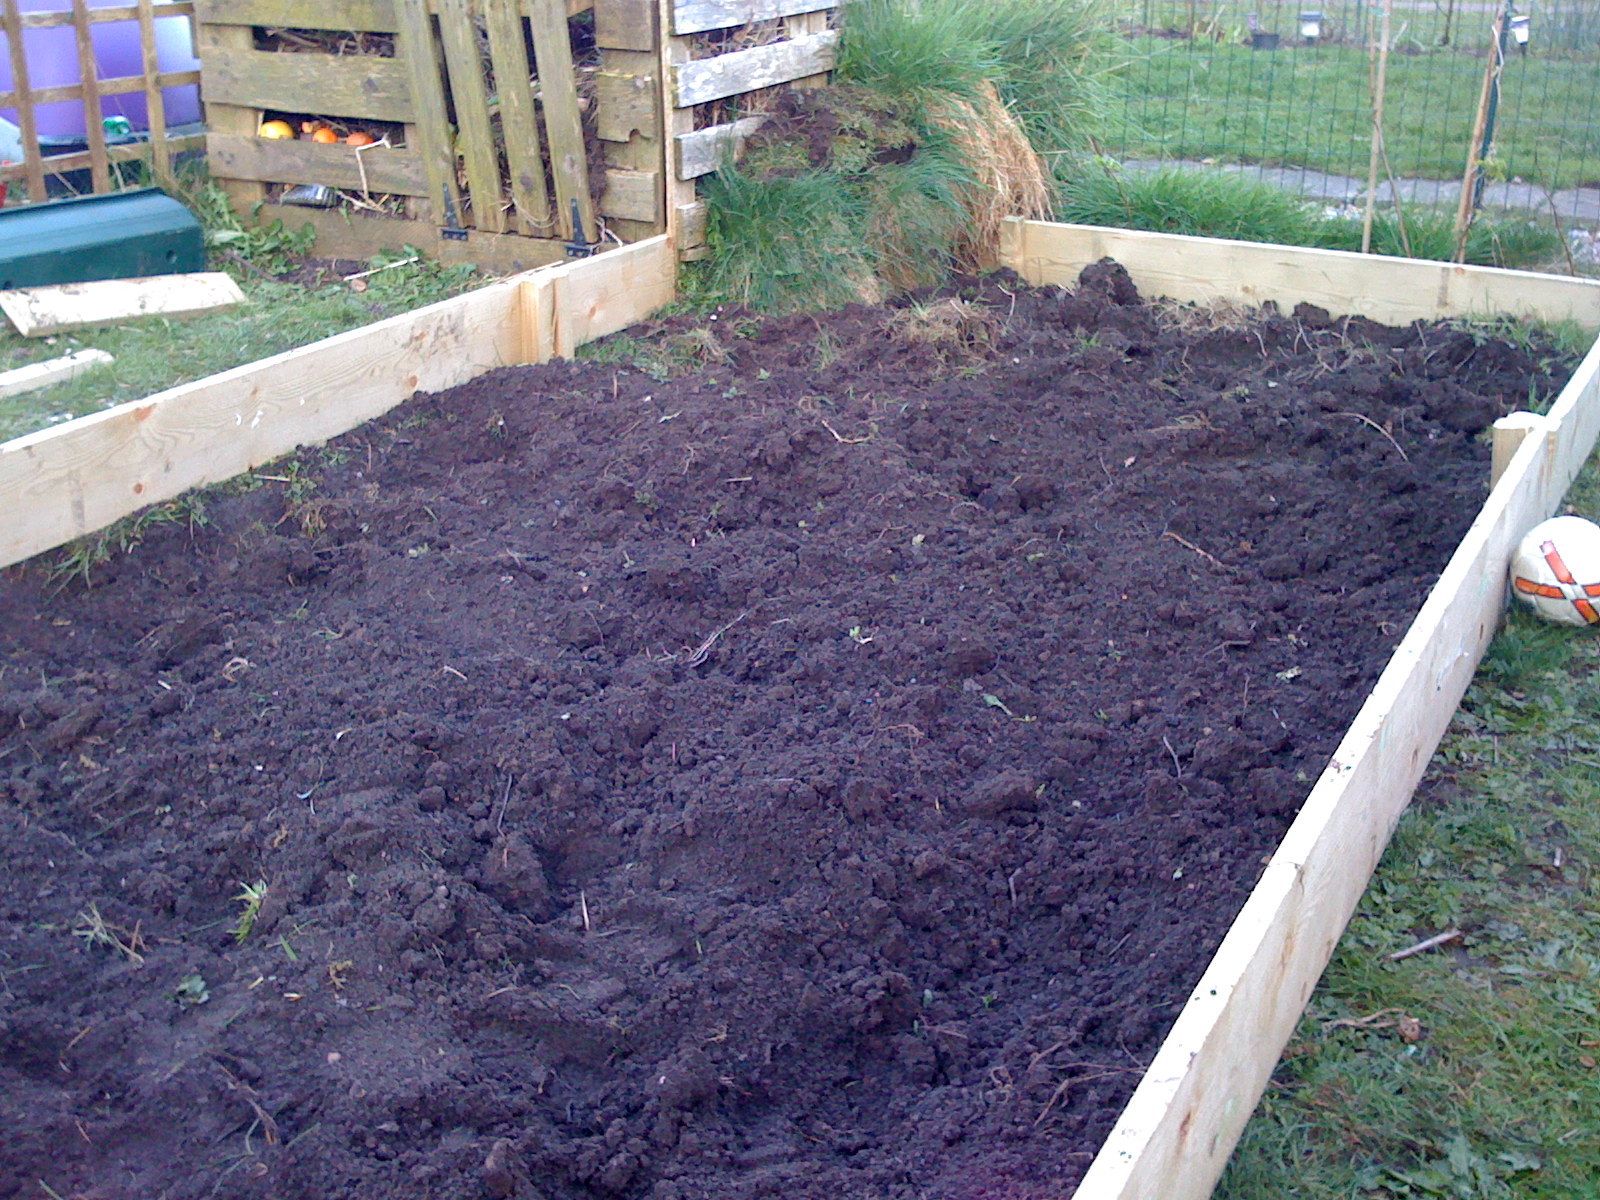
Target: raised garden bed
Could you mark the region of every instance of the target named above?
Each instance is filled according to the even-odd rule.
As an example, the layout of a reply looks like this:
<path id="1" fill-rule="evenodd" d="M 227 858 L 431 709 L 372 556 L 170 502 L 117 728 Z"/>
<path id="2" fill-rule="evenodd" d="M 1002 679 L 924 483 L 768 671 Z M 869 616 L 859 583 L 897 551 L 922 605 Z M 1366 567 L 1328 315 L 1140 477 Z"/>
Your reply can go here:
<path id="1" fill-rule="evenodd" d="M 665 328 L 660 344 L 705 366 L 678 382 L 607 362 L 504 373 L 411 405 L 212 504 L 208 527 L 152 529 L 135 555 L 55 592 L 34 567 L 7 578 L 8 704 L 8 971 L 14 1103 L 48 1125 L 8 1112 L 7 1170 L 38 1172 L 58 1191 L 133 1178 L 142 1189 L 568 1195 L 1064 1193 L 1078 1178 L 1175 1013 L 1183 1016 L 1140 1091 L 1173 1115 L 1115 1131 L 1084 1194 L 1203 1195 L 1267 1043 L 1298 1007 L 1342 915 L 1336 909 L 1386 835 L 1384 786 L 1369 791 L 1334 862 L 1291 832 L 1228 943 L 1289 923 L 1291 943 L 1245 986 L 1186 995 L 1323 759 L 1335 759 L 1304 815 L 1376 770 L 1405 791 L 1433 712 L 1337 737 L 1480 502 L 1486 458 L 1469 431 L 1527 394 L 1528 369 L 1474 397 L 1464 385 L 1502 351 L 1460 332 L 1352 330 L 1313 313 L 1176 337 L 1105 272 L 1074 300 L 988 285 L 979 318 L 950 306 L 788 324 Z M 1491 561 L 1593 439 L 1570 388 L 1551 431 L 1529 439 L 1466 544 Z M 1405 646 L 1375 695 L 1391 706 L 1421 662 L 1424 691 L 1448 706 L 1486 631 L 1479 625 Z M 1460 554 L 1418 627 L 1498 599 L 1498 562 L 1467 576 Z M 1215 1062 L 1201 1024 L 1241 1029 L 1216 1089 L 1162 1064 Z M 1024 238 L 1019 264 L 1070 257 L 1058 244 Z M 268 887 L 242 939 L 243 890 Z"/>

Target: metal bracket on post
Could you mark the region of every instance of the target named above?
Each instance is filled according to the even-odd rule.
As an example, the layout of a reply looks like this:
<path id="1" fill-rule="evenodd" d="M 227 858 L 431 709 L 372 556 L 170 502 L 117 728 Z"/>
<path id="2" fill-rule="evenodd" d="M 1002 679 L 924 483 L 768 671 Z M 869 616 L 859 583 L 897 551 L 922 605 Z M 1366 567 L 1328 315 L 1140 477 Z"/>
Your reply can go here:
<path id="1" fill-rule="evenodd" d="M 601 244 L 599 237 L 593 242 L 589 242 L 583 224 L 578 200 L 574 198 L 571 202 L 572 230 L 572 239 L 565 244 L 567 258 L 578 259 L 594 256 Z"/>

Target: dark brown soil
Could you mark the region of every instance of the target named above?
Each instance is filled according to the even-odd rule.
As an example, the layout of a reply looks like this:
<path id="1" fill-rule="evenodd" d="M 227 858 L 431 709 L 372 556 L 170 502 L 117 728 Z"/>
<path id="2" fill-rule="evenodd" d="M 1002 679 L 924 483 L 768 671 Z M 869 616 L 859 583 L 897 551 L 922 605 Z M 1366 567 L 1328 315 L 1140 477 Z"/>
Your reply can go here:
<path id="1" fill-rule="evenodd" d="M 50 582 L 41 563 L 0 578 L 0 1196 L 377 1198 L 1060 1197 L 1081 1173 L 1298 803 L 1481 500 L 1488 467 L 1481 426 L 1555 381 L 1524 352 L 1451 328 L 1386 329 L 1306 310 L 1225 329 L 1142 305 L 1120 269 L 1102 264 L 1073 295 L 991 279 L 966 288 L 976 310 L 937 304 L 760 322 L 737 315 L 659 326 L 644 353 L 698 364 L 669 379 L 604 359 L 500 371 L 259 473 L 255 487 L 210 495 L 204 524 L 147 524 L 142 546 L 81 578 Z"/>

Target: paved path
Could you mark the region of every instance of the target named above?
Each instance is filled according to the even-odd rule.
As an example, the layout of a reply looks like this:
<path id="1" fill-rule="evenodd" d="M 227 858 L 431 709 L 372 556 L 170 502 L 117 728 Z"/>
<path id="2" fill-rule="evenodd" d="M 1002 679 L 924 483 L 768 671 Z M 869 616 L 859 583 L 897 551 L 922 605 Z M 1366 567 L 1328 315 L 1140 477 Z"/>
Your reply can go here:
<path id="1" fill-rule="evenodd" d="M 1360 204 L 1364 198 L 1366 179 L 1301 168 L 1285 168 L 1254 165 L 1213 165 L 1195 161 L 1161 160 L 1126 160 L 1124 168 L 1133 171 L 1147 171 L 1165 167 L 1215 169 L 1251 177 L 1329 204 Z M 1540 187 L 1518 182 L 1490 182 L 1484 187 L 1483 206 L 1488 209 L 1526 210 L 1548 216 L 1552 208 L 1566 226 L 1600 226 L 1600 186 L 1567 189 L 1551 193 Z M 1455 207 L 1460 197 L 1460 182 L 1401 178 L 1393 188 L 1388 181 L 1381 181 L 1377 189 L 1378 203 L 1387 202 L 1397 189 L 1402 200 Z"/>

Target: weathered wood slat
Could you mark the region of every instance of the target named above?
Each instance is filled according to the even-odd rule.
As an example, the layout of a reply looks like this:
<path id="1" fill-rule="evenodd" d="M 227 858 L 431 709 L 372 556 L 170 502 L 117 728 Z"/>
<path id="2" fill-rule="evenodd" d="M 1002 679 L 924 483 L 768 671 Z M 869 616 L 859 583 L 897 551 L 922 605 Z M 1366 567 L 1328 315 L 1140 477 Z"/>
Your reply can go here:
<path id="1" fill-rule="evenodd" d="M 203 54 L 205 96 L 208 103 L 299 112 L 312 109 L 341 116 L 403 123 L 417 118 L 405 59 L 363 58 L 358 60 L 320 53 L 274 53 L 220 46 Z"/>
<path id="2" fill-rule="evenodd" d="M 30 79 L 21 30 L 22 26 L 17 0 L 3 0 L 0 11 L 9 52 L 18 113 L 18 123 L 24 151 L 25 175 L 30 199 L 43 199 L 46 194 L 45 177 L 39 148 L 35 105 L 30 88 Z"/>
<path id="3" fill-rule="evenodd" d="M 352 191 L 413 196 L 428 196 L 428 186 L 421 153 L 414 149 L 395 149 L 377 145 L 360 149 L 339 144 L 324 145 L 302 141 L 282 141 L 238 134 L 209 134 L 206 141 L 209 169 L 215 177 L 289 184 L 320 184 Z"/>
<path id="4" fill-rule="evenodd" d="M 159 183 L 172 182 L 171 148 L 167 143 L 167 132 L 164 96 L 161 85 L 155 22 L 155 6 L 152 0 L 138 0 L 137 17 L 139 23 L 143 90 L 146 96 L 147 119 L 154 175 Z"/>
<path id="5" fill-rule="evenodd" d="M 43 174 L 50 175 L 83 169 L 90 166 L 90 154 L 86 151 L 71 154 L 48 156 L 39 160 Z M 142 161 L 150 149 L 144 142 L 107 146 L 107 158 L 112 163 Z M 169 152 L 176 153 L 204 149 L 207 135 L 195 133 L 166 139 Z M 0 165 L 0 181 L 26 180 L 29 166 L 25 163 Z"/>
<path id="6" fill-rule="evenodd" d="M 679 180 L 689 180 L 714 172 L 737 155 L 744 141 L 765 122 L 765 116 L 753 116 L 722 125 L 714 126 L 681 135 L 676 139 L 677 153 L 676 171 Z"/>
<path id="7" fill-rule="evenodd" d="M 85 99 L 87 92 L 82 82 L 29 90 L 28 94 L 33 105 Z M 146 90 L 146 82 L 143 75 L 97 80 L 95 87 L 100 97 L 138 93 Z M 202 71 L 190 71 L 161 73 L 154 78 L 157 89 L 198 84 L 202 82 Z M 16 90 L 0 91 L 0 107 L 20 106 L 22 93 Z"/>
<path id="8" fill-rule="evenodd" d="M 810 12 L 830 10 L 838 7 L 838 0 L 675 0 L 672 11 L 672 33 L 684 35 Z"/>
<path id="9" fill-rule="evenodd" d="M 566 12 L 566 0 L 525 0 L 525 11 L 533 37 L 545 126 L 551 152 L 558 226 L 564 236 L 573 237 L 571 214 L 573 201 L 577 202 L 585 236 L 595 237 L 593 200 L 590 194 L 587 161 Z"/>
<path id="10" fill-rule="evenodd" d="M 836 59 L 837 31 L 828 31 L 801 38 L 684 63 L 675 68 L 673 86 L 675 106 L 683 108 L 807 77 L 831 70 Z"/>
<path id="11" fill-rule="evenodd" d="M 71 0 L 83 97 L 82 106 L 93 190 L 98 194 L 110 191 L 110 174 L 97 62 L 89 18 L 88 0 Z"/>
<path id="12" fill-rule="evenodd" d="M 605 189 L 601 201 L 601 212 L 608 217 L 657 224 L 662 220 L 663 191 L 660 172 L 610 168 L 605 173 Z"/>
<path id="13" fill-rule="evenodd" d="M 485 0 L 485 19 L 500 108 L 501 132 L 507 159 L 516 224 L 520 231 L 538 236 L 550 236 L 555 230 L 530 77 L 531 68 L 526 51 L 523 20 L 517 0 Z"/>
<path id="14" fill-rule="evenodd" d="M 21 26 L 26 29 L 58 28 L 74 24 L 74 19 L 70 9 L 51 12 L 31 12 L 21 14 Z M 139 16 L 138 4 L 128 4 L 90 9 L 89 20 L 91 24 L 106 24 L 119 21 L 137 20 Z M 196 6 L 188 0 L 161 4 L 158 16 L 162 18 L 192 16 Z"/>
<path id="15" fill-rule="evenodd" d="M 362 259 L 410 245 L 442 264 L 471 264 L 497 274 L 511 274 L 566 261 L 565 242 L 559 239 L 542 239 L 513 234 L 498 234 L 476 230 L 464 230 L 465 236 L 444 237 L 441 228 L 430 219 L 395 217 L 333 209 L 317 209 L 278 204 L 263 204 L 256 218 L 266 224 L 279 219 L 291 230 L 312 229 L 319 253 Z"/>
<path id="16" fill-rule="evenodd" d="M 483 62 L 477 39 L 477 30 L 468 0 L 439 0 L 439 27 L 447 68 L 453 108 L 459 128 L 458 152 L 465 161 L 468 182 L 470 225 L 493 232 L 504 232 L 506 223 L 498 159 L 488 108 L 488 93 L 483 72 Z"/>
<path id="17" fill-rule="evenodd" d="M 392 32 L 399 28 L 393 0 L 338 0 L 337 4 L 323 0 L 195 0 L 197 18 L 201 23 L 333 31 Z"/>
<path id="18" fill-rule="evenodd" d="M 65 330 L 94 327 L 152 315 L 175 317 L 213 310 L 243 302 L 243 295 L 235 281 L 225 273 L 210 272 L 125 279 L 98 280 L 0 291 L 0 308 L 23 337 L 49 336 Z"/>
<path id="19" fill-rule="evenodd" d="M 438 225 L 454 229 L 462 228 L 461 200 L 456 175 L 456 152 L 451 140 L 445 96 L 430 17 L 424 0 L 396 0 L 399 21 L 398 46 L 402 54 L 410 93 L 415 105 L 415 129 L 418 135 L 433 218 Z"/>

